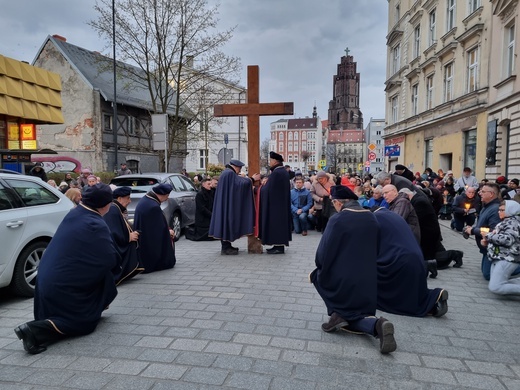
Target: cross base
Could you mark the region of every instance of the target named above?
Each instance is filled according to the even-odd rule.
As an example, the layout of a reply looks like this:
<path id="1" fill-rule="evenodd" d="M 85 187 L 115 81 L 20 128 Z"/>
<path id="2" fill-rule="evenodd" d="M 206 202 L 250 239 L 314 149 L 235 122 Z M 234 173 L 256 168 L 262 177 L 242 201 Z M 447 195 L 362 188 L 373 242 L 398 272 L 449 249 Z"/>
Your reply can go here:
<path id="1" fill-rule="evenodd" d="M 249 235 L 248 238 L 248 253 L 251 254 L 262 254 L 263 252 L 263 248 L 261 242 L 258 238 L 253 235 Z"/>

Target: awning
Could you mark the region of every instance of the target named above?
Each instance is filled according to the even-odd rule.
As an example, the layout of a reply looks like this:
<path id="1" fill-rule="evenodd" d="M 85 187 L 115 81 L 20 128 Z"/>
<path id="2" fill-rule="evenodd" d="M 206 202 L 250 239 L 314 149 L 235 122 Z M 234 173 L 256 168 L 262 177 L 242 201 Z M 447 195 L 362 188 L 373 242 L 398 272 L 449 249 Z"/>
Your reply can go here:
<path id="1" fill-rule="evenodd" d="M 33 122 L 43 124 L 59 124 L 64 123 L 62 112 L 61 89 L 61 80 L 58 74 L 0 55 L 0 114 L 21 118 Z"/>

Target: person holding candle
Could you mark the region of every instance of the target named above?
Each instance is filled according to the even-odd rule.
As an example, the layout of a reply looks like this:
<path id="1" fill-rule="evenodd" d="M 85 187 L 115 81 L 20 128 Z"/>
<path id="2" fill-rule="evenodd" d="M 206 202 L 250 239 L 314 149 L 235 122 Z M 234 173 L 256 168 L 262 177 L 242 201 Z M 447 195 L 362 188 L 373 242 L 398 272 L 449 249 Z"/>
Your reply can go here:
<path id="1" fill-rule="evenodd" d="M 490 262 L 490 279 L 488 287 L 491 292 L 501 295 L 510 295 L 508 294 L 520 295 L 520 278 L 509 279 L 518 271 L 520 264 L 520 204 L 512 200 L 506 200 L 501 202 L 498 210 L 498 214 L 501 222 L 497 224 L 494 230 L 490 232 L 488 228 L 481 228 L 480 234 L 483 236 L 481 243 L 483 247 L 487 247 L 487 255 Z"/>
<path id="2" fill-rule="evenodd" d="M 460 194 L 464 192 L 466 190 L 471 187 L 472 187 L 478 190 L 479 186 L 477 179 L 472 174 L 472 170 L 470 167 L 464 167 L 463 172 L 462 176 L 455 182 L 454 188 L 456 192 Z"/>
<path id="3" fill-rule="evenodd" d="M 484 279 L 489 280 L 490 276 L 491 263 L 488 259 L 487 252 L 487 248 L 482 245 L 482 241 L 481 228 L 488 228 L 492 231 L 500 221 L 498 214 L 498 209 L 500 204 L 499 195 L 499 186 L 495 183 L 489 183 L 483 185 L 480 194 L 481 200 L 483 205 L 476 223 L 472 226 L 466 226 L 463 231 L 467 234 L 475 236 L 476 243 L 479 249 L 482 254 L 481 269 Z"/>
<path id="4" fill-rule="evenodd" d="M 463 193 L 455 197 L 452 204 L 453 218 L 451 224 L 451 228 L 459 232 L 463 231 L 464 226 L 472 226 L 475 222 L 477 216 L 480 209 L 480 199 L 475 188 L 470 187 Z"/>

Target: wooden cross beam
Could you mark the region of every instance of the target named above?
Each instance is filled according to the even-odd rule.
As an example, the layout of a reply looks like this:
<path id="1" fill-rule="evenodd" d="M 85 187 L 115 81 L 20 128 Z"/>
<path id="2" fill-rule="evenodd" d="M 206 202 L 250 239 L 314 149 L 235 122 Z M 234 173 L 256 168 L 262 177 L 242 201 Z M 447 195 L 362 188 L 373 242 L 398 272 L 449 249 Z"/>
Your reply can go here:
<path id="1" fill-rule="evenodd" d="M 259 67 L 256 65 L 248 66 L 247 73 L 247 103 L 231 104 L 220 104 L 214 106 L 214 116 L 219 117 L 246 116 L 248 127 L 248 170 L 250 174 L 259 173 L 260 169 L 260 116 L 277 115 L 293 115 L 294 111 L 294 105 L 292 102 L 278 103 L 259 103 Z"/>

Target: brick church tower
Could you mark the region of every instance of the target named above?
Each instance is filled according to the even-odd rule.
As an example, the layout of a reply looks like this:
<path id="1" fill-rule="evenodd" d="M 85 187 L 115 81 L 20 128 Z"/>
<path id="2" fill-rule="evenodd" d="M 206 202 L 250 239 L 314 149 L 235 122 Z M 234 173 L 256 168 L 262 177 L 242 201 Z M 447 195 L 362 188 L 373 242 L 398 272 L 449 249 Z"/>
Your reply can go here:
<path id="1" fill-rule="evenodd" d="M 328 120 L 330 130 L 351 129 L 363 129 L 363 118 L 359 106 L 360 74 L 356 72 L 357 63 L 353 61 L 353 56 L 349 55 L 348 47 L 345 51 L 347 56 L 341 56 L 341 62 L 337 68 L 337 73 L 333 78 L 333 100 L 329 101 Z"/>

